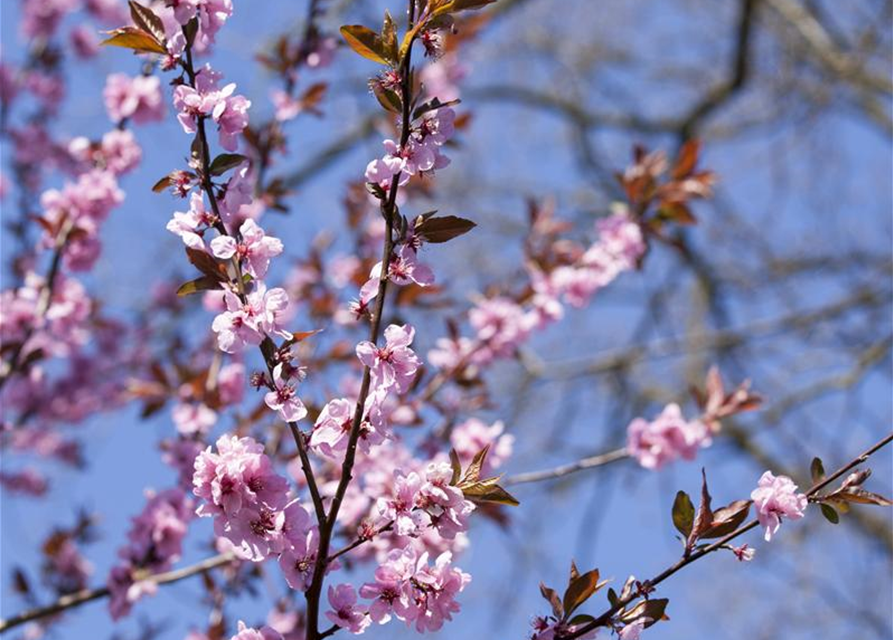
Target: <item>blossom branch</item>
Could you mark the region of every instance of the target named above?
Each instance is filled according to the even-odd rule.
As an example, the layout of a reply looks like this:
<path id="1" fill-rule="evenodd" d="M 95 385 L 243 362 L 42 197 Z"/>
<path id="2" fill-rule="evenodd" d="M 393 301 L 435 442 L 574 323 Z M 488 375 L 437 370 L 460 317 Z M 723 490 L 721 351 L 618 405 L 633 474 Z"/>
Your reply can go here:
<path id="1" fill-rule="evenodd" d="M 206 194 L 215 217 L 214 227 L 223 235 L 232 236 L 238 241 L 240 234 L 235 228 L 232 235 L 223 223 L 218 203 L 211 180 L 211 159 L 205 124 L 207 116 L 202 114 L 197 118 L 196 135 L 199 142 L 202 177 L 201 187 Z M 296 444 L 302 468 L 318 521 L 323 522 L 325 515 L 325 510 L 306 447 L 306 442 L 303 434 L 295 422 L 289 420 L 288 425 Z M 272 380 L 275 366 L 273 355 L 276 349 L 268 337 L 259 346 L 269 374 Z M 235 279 L 236 293 L 243 302 L 245 302 L 245 293 L 241 267 L 238 257 L 234 255 L 232 261 L 236 275 Z M 186 49 L 186 58 L 184 65 L 191 88 L 196 89 L 196 73 L 193 62 L 191 43 Z M 186 32 L 184 27 L 184 37 Z"/>
<path id="2" fill-rule="evenodd" d="M 760 525 L 759 519 L 754 519 L 714 542 L 692 552 L 653 578 L 642 583 L 645 590 L 649 591 L 687 566 L 709 554 L 728 545 L 728 543 Z M 874 454 L 893 441 L 893 431 L 891 433 L 861 454 L 810 488 L 805 494 L 808 499 L 814 498 L 821 490 L 867 460 Z M 616 613 L 642 595 L 642 589 L 637 589 L 624 597 L 620 598 L 607 610 L 590 622 L 574 630 L 570 635 L 566 636 L 567 640 L 571 640 L 582 637 L 600 627 L 608 625 Z"/>
<path id="3" fill-rule="evenodd" d="M 328 556 L 331 540 L 338 514 L 352 476 L 365 406 L 371 385 L 371 367 L 364 365 L 362 381 L 354 413 L 339 482 L 330 507 L 327 519 L 320 523 L 320 540 L 311 583 L 305 595 L 307 604 L 307 640 L 318 640 L 322 637 L 318 629 L 320 600 L 326 568 L 330 561 Z M 397 213 L 396 200 L 399 189 L 400 172 L 392 180 L 387 199 L 382 201 L 380 209 L 386 225 L 382 255 L 382 267 L 368 341 L 377 346 L 380 332 L 388 281 L 388 268 L 394 245 L 394 224 Z M 411 133 L 412 82 L 411 63 L 412 40 L 400 64 L 401 81 L 402 117 L 400 144 L 402 148 L 406 146 Z M 408 0 L 408 10 L 407 31 L 412 31 L 415 18 L 415 0 Z"/>
<path id="4" fill-rule="evenodd" d="M 92 601 L 106 598 L 111 594 L 108 586 L 86 589 L 63 596 L 53 603 L 49 605 L 28 610 L 4 620 L 0 620 L 0 634 L 26 623 L 51 616 Z M 192 576 L 204 573 L 227 564 L 235 560 L 235 556 L 230 553 L 224 553 L 209 558 L 193 565 L 147 577 L 145 581 L 159 585 L 175 583 Z"/>

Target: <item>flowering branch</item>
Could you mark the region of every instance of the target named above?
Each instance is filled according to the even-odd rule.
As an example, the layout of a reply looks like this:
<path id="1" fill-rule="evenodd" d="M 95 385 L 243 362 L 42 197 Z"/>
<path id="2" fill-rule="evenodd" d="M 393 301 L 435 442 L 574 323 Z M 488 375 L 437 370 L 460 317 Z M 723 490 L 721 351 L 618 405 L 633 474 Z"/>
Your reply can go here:
<path id="1" fill-rule="evenodd" d="M 329 563 L 329 547 L 339 511 L 351 479 L 364 411 L 371 384 L 371 366 L 364 364 L 362 381 L 351 425 L 347 447 L 341 470 L 341 476 L 328 513 L 327 517 L 319 522 L 320 540 L 311 583 L 305 594 L 307 605 L 307 640 L 317 640 L 321 637 L 318 629 L 320 600 L 325 573 Z M 394 221 L 397 215 L 396 200 L 399 189 L 400 172 L 392 180 L 387 199 L 382 201 L 380 206 L 385 222 L 384 244 L 382 252 L 382 270 L 379 279 L 375 307 L 372 315 L 369 342 L 376 346 L 378 342 L 389 276 L 388 271 L 393 250 Z M 402 105 L 401 148 L 405 147 L 411 134 L 411 118 L 412 90 L 411 61 L 412 39 L 399 65 L 401 76 L 400 88 Z M 408 0 L 407 32 L 412 32 L 415 19 L 415 0 Z"/>
<path id="2" fill-rule="evenodd" d="M 111 594 L 108 586 L 91 589 L 85 589 L 62 597 L 52 604 L 44 607 L 40 607 L 25 611 L 5 620 L 0 620 L 0 633 L 3 633 L 28 622 L 47 617 L 92 601 L 104 598 Z M 148 577 L 146 581 L 159 585 L 175 583 L 195 575 L 204 573 L 227 564 L 235 560 L 235 556 L 230 553 L 224 553 L 209 558 L 189 566 Z"/>
<path id="3" fill-rule="evenodd" d="M 684 556 L 674 564 L 652 578 L 637 584 L 636 589 L 629 589 L 625 595 L 613 601 L 610 608 L 590 621 L 576 626 L 569 634 L 560 636 L 565 640 L 571 640 L 585 636 L 598 628 L 610 625 L 615 615 L 635 600 L 652 592 L 655 587 L 692 563 L 720 549 L 726 548 L 730 542 L 745 533 L 761 525 L 760 519 L 754 519 L 708 545 L 699 548 Z M 893 432 L 884 438 L 827 477 L 813 485 L 805 494 L 807 500 L 813 501 L 820 491 L 853 469 L 866 461 L 874 454 L 893 441 Z"/>

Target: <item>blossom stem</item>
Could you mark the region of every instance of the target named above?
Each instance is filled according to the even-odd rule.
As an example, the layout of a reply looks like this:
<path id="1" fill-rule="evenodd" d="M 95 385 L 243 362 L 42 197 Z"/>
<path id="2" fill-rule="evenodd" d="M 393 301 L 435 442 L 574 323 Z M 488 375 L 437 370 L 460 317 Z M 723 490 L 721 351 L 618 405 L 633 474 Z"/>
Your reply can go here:
<path id="1" fill-rule="evenodd" d="M 584 458 L 575 462 L 544 470 L 522 473 L 510 476 L 504 480 L 503 484 L 507 486 L 561 478 L 583 470 L 600 467 L 629 457 L 629 453 L 626 448 L 620 448 Z"/>
<path id="2" fill-rule="evenodd" d="M 224 236 L 231 236 L 240 242 L 240 235 L 237 229 L 230 232 L 223 223 L 216 197 L 214 193 L 210 170 L 211 162 L 210 152 L 205 125 L 205 116 L 201 115 L 197 119 L 197 138 L 199 143 L 202 180 L 201 186 L 208 198 L 215 220 L 215 229 Z M 289 428 L 295 441 L 303 471 L 318 520 L 321 522 L 325 516 L 324 504 L 315 478 L 303 434 L 295 422 L 288 422 Z M 273 357 L 276 348 L 268 337 L 259 347 L 272 380 L 275 363 Z M 242 302 L 246 301 L 243 275 L 238 257 L 234 255 L 232 261 L 236 275 L 235 279 L 236 292 Z M 192 47 L 187 45 L 184 67 L 191 87 L 196 88 L 196 74 L 193 62 Z"/>
<path id="3" fill-rule="evenodd" d="M 371 368 L 364 366 L 361 386 L 352 422 L 340 478 L 326 519 L 320 522 L 320 538 L 318 552 L 311 583 L 305 595 L 307 604 L 307 640 L 320 640 L 324 637 L 319 630 L 320 601 L 326 569 L 329 562 L 329 549 L 338 514 L 351 480 L 365 407 L 371 384 Z M 387 199 L 381 202 L 381 211 L 386 225 L 382 255 L 382 269 L 371 323 L 369 341 L 377 346 L 380 331 L 388 280 L 388 268 L 394 244 L 394 223 L 398 213 L 396 203 L 400 177 L 399 173 L 393 177 Z M 405 148 L 411 133 L 411 108 L 412 98 L 411 57 L 412 41 L 400 63 L 402 110 L 401 148 Z M 415 19 L 415 0 L 408 0 L 408 14 L 407 31 L 412 31 Z"/>
<path id="4" fill-rule="evenodd" d="M 734 539 L 759 526 L 759 521 L 754 519 L 711 544 L 696 550 L 688 556 L 682 558 L 659 574 L 644 583 L 649 587 L 655 587 L 669 578 L 679 571 L 701 558 L 719 549 L 723 548 Z M 893 442 L 893 431 L 861 454 L 810 488 L 806 493 L 807 498 L 815 495 L 824 488 L 857 466 L 863 463 L 876 452 Z M 629 595 L 618 600 L 613 606 L 593 620 L 577 629 L 571 634 L 567 636 L 567 640 L 572 640 L 583 636 L 600 627 L 608 625 L 615 614 L 638 597 L 639 593 L 635 591 Z"/>
<path id="5" fill-rule="evenodd" d="M 55 602 L 47 606 L 34 608 L 18 614 L 8 619 L 0 620 L 0 634 L 26 623 L 56 614 L 92 601 L 110 596 L 110 589 L 106 586 L 97 588 L 81 590 L 61 597 Z M 214 556 L 192 565 L 163 573 L 156 574 L 144 579 L 157 585 L 174 583 L 195 575 L 205 573 L 211 570 L 229 563 L 236 559 L 233 554 L 226 553 Z"/>

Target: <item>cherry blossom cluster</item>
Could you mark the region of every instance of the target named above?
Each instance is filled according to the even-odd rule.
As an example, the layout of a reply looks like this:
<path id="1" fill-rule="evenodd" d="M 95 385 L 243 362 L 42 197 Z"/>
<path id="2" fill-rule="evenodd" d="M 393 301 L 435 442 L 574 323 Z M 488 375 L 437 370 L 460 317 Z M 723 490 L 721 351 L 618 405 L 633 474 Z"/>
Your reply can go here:
<path id="1" fill-rule="evenodd" d="M 711 431 L 700 419 L 689 421 L 685 419 L 678 404 L 670 403 L 653 421 L 647 421 L 641 418 L 634 419 L 627 428 L 627 450 L 644 468 L 656 470 L 677 459 L 693 460 L 700 448 L 709 446 L 712 442 Z"/>
<path id="2" fill-rule="evenodd" d="M 449 165 L 450 160 L 442 153 L 441 148 L 455 133 L 455 111 L 448 107 L 440 107 L 424 115 L 412 128 L 411 133 L 405 145 L 401 145 L 393 140 L 387 138 L 383 143 L 385 154 L 382 158 L 371 161 L 366 168 L 365 177 L 367 182 L 378 186 L 384 193 L 388 192 L 395 175 L 400 186 L 407 184 L 413 176 L 430 174 Z"/>
<path id="3" fill-rule="evenodd" d="M 209 447 L 195 459 L 194 494 L 203 500 L 196 512 L 200 517 L 214 517 L 215 534 L 232 542 L 233 552 L 243 559 L 259 562 L 270 556 L 279 554 L 295 545 L 306 547 L 310 517 L 298 501 L 289 502 L 287 479 L 274 472 L 272 460 L 264 453 L 263 446 L 251 439 L 223 435 L 216 441 L 216 454 Z"/>
<path id="4" fill-rule="evenodd" d="M 126 616 L 134 603 L 144 595 L 153 595 L 158 586 L 148 578 L 155 574 L 168 570 L 182 555 L 182 542 L 187 532 L 189 523 L 193 516 L 193 502 L 181 489 L 171 489 L 160 493 L 148 492 L 147 503 L 140 515 L 133 519 L 126 546 L 119 550 L 118 554 L 122 562 L 111 570 L 108 579 L 108 586 L 111 592 L 109 609 L 114 620 Z"/>
<path id="5" fill-rule="evenodd" d="M 533 294 L 525 304 L 505 295 L 479 299 L 468 313 L 469 324 L 475 332 L 475 337 L 455 336 L 438 339 L 436 347 L 428 352 L 428 360 L 433 366 L 446 370 L 457 370 L 469 365 L 482 366 L 514 355 L 519 347 L 526 343 L 536 330 L 543 330 L 553 322 L 563 317 L 563 302 L 576 306 L 583 306 L 596 291 L 606 286 L 624 272 L 635 268 L 645 249 L 641 228 L 624 209 L 596 223 L 600 238 L 584 251 L 579 249 L 580 257 L 569 264 L 556 267 L 547 273 L 534 266 L 529 267 Z"/>

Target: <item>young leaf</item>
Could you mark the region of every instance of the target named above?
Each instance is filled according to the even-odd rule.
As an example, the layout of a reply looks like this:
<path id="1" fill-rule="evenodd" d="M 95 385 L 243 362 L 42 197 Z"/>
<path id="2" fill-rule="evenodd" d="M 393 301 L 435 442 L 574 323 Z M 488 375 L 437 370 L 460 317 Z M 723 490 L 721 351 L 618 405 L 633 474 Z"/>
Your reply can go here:
<path id="1" fill-rule="evenodd" d="M 166 37 L 163 22 L 151 9 L 136 2 L 129 0 L 129 4 L 130 14 L 136 27 L 152 35 L 159 43 L 164 43 Z"/>
<path id="2" fill-rule="evenodd" d="M 839 523 L 839 516 L 837 512 L 834 508 L 827 504 L 822 503 L 824 504 L 820 504 L 821 513 L 828 521 L 835 525 Z"/>
<path id="3" fill-rule="evenodd" d="M 822 461 L 819 457 L 814 457 L 810 466 L 810 471 L 813 484 L 817 484 L 825 479 L 825 472 Z"/>
<path id="4" fill-rule="evenodd" d="M 602 586 L 599 582 L 599 573 L 598 569 L 594 569 L 579 576 L 570 583 L 564 595 L 563 602 L 563 607 L 567 615 L 570 615 Z"/>
<path id="5" fill-rule="evenodd" d="M 153 53 L 167 55 L 167 49 L 153 36 L 149 33 L 135 27 L 123 27 L 106 33 L 111 36 L 103 41 L 101 45 L 114 46 L 128 48 L 140 53 Z"/>
<path id="6" fill-rule="evenodd" d="M 723 537 L 738 528 L 748 516 L 750 509 L 751 501 L 747 500 L 732 501 L 732 503 L 713 512 L 712 521 L 710 527 L 699 537 L 703 539 L 707 539 Z"/>
<path id="7" fill-rule="evenodd" d="M 209 168 L 210 175 L 219 176 L 229 170 L 237 167 L 248 159 L 243 155 L 234 153 L 224 153 L 217 156 L 212 162 Z"/>
<path id="8" fill-rule="evenodd" d="M 398 54 L 397 31 L 396 25 L 388 11 L 386 11 L 382 29 L 381 37 L 382 47 L 385 59 L 393 63 L 398 62 Z"/>
<path id="9" fill-rule="evenodd" d="M 215 277 L 203 276 L 182 284 L 176 292 L 179 297 L 183 297 L 204 291 L 220 289 L 220 279 Z"/>
<path id="10" fill-rule="evenodd" d="M 355 52 L 368 59 L 383 65 L 390 65 L 384 45 L 380 36 L 372 30 L 362 25 L 346 25 L 341 27 L 340 32 L 347 43 Z"/>
<path id="11" fill-rule="evenodd" d="M 556 618 L 561 619 L 564 614 L 561 600 L 556 592 L 541 582 L 540 585 L 540 591 L 542 595 L 551 605 L 553 614 Z"/>
<path id="12" fill-rule="evenodd" d="M 156 193 L 160 193 L 167 189 L 172 183 L 172 178 L 168 175 L 163 177 L 155 183 L 152 187 L 152 191 Z"/>
<path id="13" fill-rule="evenodd" d="M 713 518 L 713 514 L 711 508 L 711 497 L 708 490 L 705 470 L 702 467 L 702 485 L 701 496 L 697 512 L 695 516 L 693 527 L 688 539 L 686 546 L 686 551 L 689 552 L 706 531 L 710 528 Z"/>
<path id="14" fill-rule="evenodd" d="M 475 222 L 454 216 L 430 217 L 424 218 L 420 215 L 415 222 L 415 231 L 424 238 L 427 242 L 434 243 L 443 243 L 466 233 L 476 226 Z"/>
<path id="15" fill-rule="evenodd" d="M 675 528 L 687 539 L 691 532 L 694 522 L 695 509 L 688 494 L 683 491 L 678 491 L 672 509 L 672 517 Z"/>
<path id="16" fill-rule="evenodd" d="M 455 486 L 458 482 L 461 476 L 461 463 L 458 454 L 455 449 L 451 449 L 449 454 L 452 472 L 450 483 L 450 486 Z"/>

